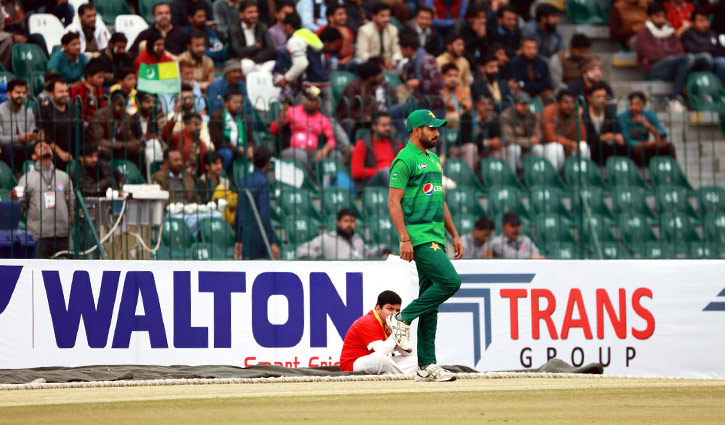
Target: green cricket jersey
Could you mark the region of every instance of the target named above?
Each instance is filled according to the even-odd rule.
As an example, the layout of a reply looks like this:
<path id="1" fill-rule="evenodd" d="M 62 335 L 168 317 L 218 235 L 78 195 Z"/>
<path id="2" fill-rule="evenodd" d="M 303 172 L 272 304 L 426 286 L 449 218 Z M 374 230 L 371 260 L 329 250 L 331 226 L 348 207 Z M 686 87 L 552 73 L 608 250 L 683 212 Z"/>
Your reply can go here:
<path id="1" fill-rule="evenodd" d="M 410 236 L 411 244 L 415 246 L 430 242 L 445 244 L 444 211 L 444 193 L 442 185 L 442 175 L 440 158 L 434 153 L 429 151 L 424 153 L 412 143 L 408 142 L 406 146 L 397 155 L 391 164 L 390 175 L 390 187 L 405 190 L 401 203 L 406 227 Z"/>

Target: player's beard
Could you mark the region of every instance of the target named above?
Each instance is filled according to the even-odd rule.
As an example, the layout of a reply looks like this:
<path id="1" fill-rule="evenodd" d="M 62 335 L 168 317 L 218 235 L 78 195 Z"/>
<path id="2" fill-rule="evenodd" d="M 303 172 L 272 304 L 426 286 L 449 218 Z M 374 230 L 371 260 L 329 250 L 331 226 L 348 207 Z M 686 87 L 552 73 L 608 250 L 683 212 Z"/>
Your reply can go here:
<path id="1" fill-rule="evenodd" d="M 423 133 L 421 133 L 420 142 L 423 147 L 428 150 L 434 148 L 436 144 L 437 140 L 437 136 L 430 138 Z"/>

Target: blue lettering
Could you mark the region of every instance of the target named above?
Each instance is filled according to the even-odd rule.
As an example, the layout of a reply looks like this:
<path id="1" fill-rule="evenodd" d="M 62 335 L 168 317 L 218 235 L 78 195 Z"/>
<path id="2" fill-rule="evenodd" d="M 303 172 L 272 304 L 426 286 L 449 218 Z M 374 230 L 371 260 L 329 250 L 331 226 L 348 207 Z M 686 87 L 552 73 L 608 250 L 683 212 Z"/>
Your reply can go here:
<path id="1" fill-rule="evenodd" d="M 81 316 L 83 320 L 89 347 L 94 348 L 104 348 L 107 343 L 109 330 L 119 282 L 120 271 L 103 271 L 97 309 L 95 304 L 88 271 L 74 271 L 67 309 L 58 271 L 42 271 L 43 278 L 58 348 L 70 348 L 75 347 Z"/>
<path id="2" fill-rule="evenodd" d="M 151 348 L 168 348 L 165 330 L 153 273 L 149 271 L 131 271 L 126 274 L 112 345 L 113 348 L 128 348 L 132 332 L 137 331 L 148 331 Z M 145 314 L 141 316 L 135 315 L 138 299 L 140 293 Z"/>
<path id="3" fill-rule="evenodd" d="M 246 290 L 245 272 L 199 272 L 199 292 L 212 292 L 214 295 L 214 348 L 231 348 L 231 294 L 234 292 L 244 293 Z"/>
<path id="4" fill-rule="evenodd" d="M 363 314 L 363 284 L 362 273 L 347 273 L 346 286 L 346 304 L 342 301 L 332 282 L 326 273 L 315 272 L 310 274 L 310 347 L 327 347 L 327 319 L 329 315 L 342 340 L 353 322 Z"/>
<path id="5" fill-rule="evenodd" d="M 174 279 L 174 346 L 178 348 L 208 348 L 208 332 L 206 327 L 191 327 L 191 290 L 190 277 L 191 273 L 187 271 L 176 271 L 173 273 Z"/>
<path id="6" fill-rule="evenodd" d="M 296 274 L 288 272 L 267 272 L 259 274 L 255 280 L 252 290 L 252 327 L 254 338 L 261 346 L 269 348 L 284 348 L 296 346 L 301 340 L 304 330 L 304 293 L 302 283 Z M 284 295 L 288 301 L 288 319 L 286 323 L 278 325 L 270 324 L 268 317 L 268 299 L 273 295 Z"/>
<path id="7" fill-rule="evenodd" d="M 0 315 L 5 310 L 14 292 L 20 274 L 22 270 L 22 266 L 0 266 Z"/>

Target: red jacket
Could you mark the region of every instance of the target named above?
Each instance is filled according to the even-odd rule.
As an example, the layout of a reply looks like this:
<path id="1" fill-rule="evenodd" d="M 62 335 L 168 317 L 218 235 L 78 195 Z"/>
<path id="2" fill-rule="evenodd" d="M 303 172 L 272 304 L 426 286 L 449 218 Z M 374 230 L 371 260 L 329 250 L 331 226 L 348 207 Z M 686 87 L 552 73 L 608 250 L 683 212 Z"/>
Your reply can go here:
<path id="1" fill-rule="evenodd" d="M 372 143 L 375 162 L 374 166 L 367 161 L 368 154 L 366 145 L 363 139 L 359 140 L 355 145 L 351 158 L 351 173 L 354 180 L 365 180 L 371 178 L 381 169 L 390 168 L 391 164 L 397 153 L 393 148 L 391 140 L 378 140 L 373 138 Z"/>

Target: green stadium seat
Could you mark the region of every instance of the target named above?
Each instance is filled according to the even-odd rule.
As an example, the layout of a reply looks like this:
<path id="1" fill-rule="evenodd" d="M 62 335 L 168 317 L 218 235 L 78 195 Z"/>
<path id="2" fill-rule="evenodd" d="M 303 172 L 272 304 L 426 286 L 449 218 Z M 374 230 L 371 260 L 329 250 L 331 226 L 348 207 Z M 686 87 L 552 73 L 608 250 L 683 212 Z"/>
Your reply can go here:
<path id="1" fill-rule="evenodd" d="M 721 249 L 721 252 L 725 252 L 725 212 L 721 211 L 722 212 L 710 213 L 706 214 L 703 220 L 703 227 L 706 240 L 710 243 L 718 245 Z"/>
<path id="2" fill-rule="evenodd" d="M 107 25 L 115 25 L 115 20 L 118 15 L 124 15 L 133 14 L 126 0 L 93 0 L 94 5 L 101 16 L 103 21 Z"/>
<path id="3" fill-rule="evenodd" d="M 152 259 L 157 260 L 173 260 L 171 251 L 168 247 L 160 246 L 159 247 L 156 252 L 155 251 L 152 255 Z M 184 258 L 180 258 L 178 259 L 182 259 Z"/>
<path id="4" fill-rule="evenodd" d="M 582 246 L 578 244 L 570 242 L 556 242 L 549 245 L 546 257 L 548 259 L 570 260 L 581 259 L 582 257 Z"/>
<path id="5" fill-rule="evenodd" d="M 471 214 L 452 214 L 452 220 L 457 231 L 458 231 L 459 235 L 463 235 L 472 232 L 475 226 L 477 219 L 477 217 Z"/>
<path id="6" fill-rule="evenodd" d="M 350 191 L 343 189 L 328 188 L 323 190 L 322 195 L 322 215 L 326 217 L 330 216 L 335 217 L 340 210 L 344 208 L 349 208 L 355 211 L 358 219 L 362 218 L 357 208 L 351 195 Z"/>
<path id="7" fill-rule="evenodd" d="M 714 186 L 700 187 L 696 192 L 698 203 L 698 211 L 701 216 L 704 216 L 709 213 L 718 212 L 725 212 L 725 188 Z"/>
<path id="8" fill-rule="evenodd" d="M 608 242 L 604 242 L 600 245 L 601 251 L 601 258 L 599 254 L 594 246 L 590 246 L 589 257 L 591 259 L 627 259 L 631 258 L 631 255 L 623 245 L 616 241 L 610 241 Z"/>
<path id="9" fill-rule="evenodd" d="M 36 169 L 36 162 L 32 160 L 27 160 L 23 162 L 22 169 L 22 173 L 25 174 Z M 69 173 L 70 175 L 70 170 Z"/>
<path id="10" fill-rule="evenodd" d="M 139 13 L 146 21 L 150 25 L 154 24 L 153 17 L 153 9 L 154 5 L 158 3 L 165 2 L 165 0 L 139 0 L 138 3 L 139 9 Z"/>
<path id="11" fill-rule="evenodd" d="M 392 88 L 394 89 L 401 84 L 402 84 L 402 82 L 398 76 L 394 73 L 393 72 L 385 71 L 384 74 L 384 79 L 387 84 Z"/>
<path id="12" fill-rule="evenodd" d="M 377 187 L 365 187 L 362 192 L 362 202 L 363 212 L 366 217 L 377 215 L 383 215 L 388 213 L 387 199 L 389 190 L 387 188 Z"/>
<path id="13" fill-rule="evenodd" d="M 0 188 L 11 190 L 16 186 L 18 182 L 9 166 L 4 162 L 0 160 Z"/>
<path id="14" fill-rule="evenodd" d="M 445 177 L 449 178 L 455 182 L 458 188 L 466 187 L 475 189 L 476 191 L 483 192 L 485 191 L 482 184 L 479 181 L 474 172 L 464 160 L 448 158 L 444 164 L 442 172 Z"/>
<path id="15" fill-rule="evenodd" d="M 234 231 L 227 221 L 222 218 L 216 217 L 209 217 L 199 220 L 199 234 L 201 241 L 225 248 L 234 247 L 236 240 Z"/>
<path id="16" fill-rule="evenodd" d="M 301 244 L 309 241 L 319 235 L 320 222 L 315 218 L 304 215 L 299 215 L 295 216 L 289 216 L 284 219 L 284 226 L 287 243 L 294 244 Z"/>
<path id="17" fill-rule="evenodd" d="M 722 109 L 725 105 L 725 90 L 719 78 L 711 72 L 693 72 L 688 75 L 686 84 L 688 99 L 691 107 L 700 111 L 717 111 Z"/>
<path id="18" fill-rule="evenodd" d="M 34 86 L 34 76 L 38 76 L 42 77 L 47 67 L 48 58 L 42 48 L 34 44 L 19 44 L 13 46 L 11 52 L 11 61 L 14 75 L 18 78 L 25 80 L 31 83 L 31 89 L 35 93 L 39 93 Z M 41 83 L 41 92 L 42 90 L 42 81 Z"/>
<path id="19" fill-rule="evenodd" d="M 366 222 L 370 235 L 369 240 L 374 244 L 381 244 L 386 246 L 397 253 L 399 246 L 399 241 L 398 234 L 388 213 L 380 215 L 374 216 L 367 218 Z"/>
<path id="20" fill-rule="evenodd" d="M 12 73 L 5 71 L 0 71 L 0 82 L 6 84 L 15 78 L 15 77 Z"/>
<path id="21" fill-rule="evenodd" d="M 680 212 L 684 213 L 689 217 L 693 219 L 698 218 L 692 206 L 689 201 L 687 189 L 683 187 L 669 186 L 658 186 L 655 191 L 655 197 L 656 199 L 658 212 L 661 214 L 664 212 Z"/>
<path id="22" fill-rule="evenodd" d="M 303 189 L 291 190 L 293 189 L 283 189 L 277 198 L 277 204 L 279 208 L 280 217 L 284 217 L 309 216 L 316 219 L 320 219 L 320 215 L 313 204 L 313 196 L 310 191 Z"/>
<path id="23" fill-rule="evenodd" d="M 582 187 L 598 187 L 605 191 L 609 191 L 609 186 L 599 171 L 598 166 L 592 160 L 580 158 L 570 157 L 565 160 L 564 167 L 564 174 L 567 185 L 572 189 Z"/>
<path id="24" fill-rule="evenodd" d="M 577 217 L 581 216 L 583 211 L 588 211 L 588 213 L 595 215 L 599 215 L 603 217 L 607 220 L 614 220 L 614 214 L 605 202 L 603 189 L 599 187 L 592 186 L 590 187 L 581 187 L 571 191 L 571 209 L 575 223 L 581 220 Z"/>
<path id="25" fill-rule="evenodd" d="M 606 242 L 616 242 L 617 238 L 612 234 L 608 219 L 607 221 L 603 216 L 592 215 L 590 216 L 584 216 L 581 221 L 581 223 L 575 223 L 580 226 L 579 232 L 582 243 L 590 244 L 590 245 L 594 244 L 595 236 L 599 243 Z"/>
<path id="26" fill-rule="evenodd" d="M 647 241 L 629 248 L 640 258 L 645 259 L 673 259 L 677 257 L 672 246 L 664 242 L 658 241 Z"/>
<path id="27" fill-rule="evenodd" d="M 333 110 L 337 107 L 338 102 L 341 100 L 342 94 L 345 89 L 349 83 L 357 77 L 353 73 L 342 71 L 334 71 L 329 76 L 332 94 Z M 349 108 L 353 106 L 351 103 L 345 106 Z M 353 102 L 353 99 L 347 99 L 347 102 Z"/>
<path id="28" fill-rule="evenodd" d="M 481 161 L 480 170 L 483 182 L 485 188 L 489 188 L 495 186 L 512 186 L 523 190 L 523 185 L 510 167 L 508 163 L 501 158 L 485 158 Z"/>
<path id="29" fill-rule="evenodd" d="M 283 244 L 280 249 L 280 260 L 285 260 L 289 261 L 296 260 L 296 246 L 291 244 Z"/>
<path id="30" fill-rule="evenodd" d="M 497 222 L 497 229 L 500 220 L 504 213 L 510 211 L 514 211 L 523 219 L 530 220 L 530 214 L 526 209 L 522 201 L 520 192 L 516 187 L 509 186 L 490 187 L 488 195 L 488 202 L 490 213 Z"/>
<path id="31" fill-rule="evenodd" d="M 676 160 L 674 158 L 667 156 L 656 156 L 651 159 L 649 164 L 650 178 L 655 186 L 678 186 L 686 188 L 689 192 L 694 190 L 688 181 Z"/>
<path id="32" fill-rule="evenodd" d="M 686 254 L 688 251 L 688 247 L 691 242 L 700 242 L 701 238 L 697 233 L 691 223 L 690 219 L 684 213 L 676 212 L 665 212 L 660 217 L 660 231 L 664 241 L 674 245 L 677 254 Z"/>
<path id="33" fill-rule="evenodd" d="M 720 259 L 720 254 L 716 245 L 709 244 L 702 242 L 690 242 L 689 247 L 687 258 L 692 259 Z"/>
<path id="34" fill-rule="evenodd" d="M 206 242 L 197 242 L 191 245 L 192 258 L 195 260 L 200 260 L 204 261 L 211 260 L 224 260 L 233 259 L 234 251 L 233 246 L 231 249 L 210 243 Z"/>
<path id="35" fill-rule="evenodd" d="M 239 158 L 232 163 L 232 180 L 230 183 L 232 187 L 236 188 L 239 186 L 240 182 L 244 176 L 252 173 L 254 169 L 253 162 Z"/>
<path id="36" fill-rule="evenodd" d="M 533 215 L 537 215 L 541 213 L 553 213 L 558 214 L 567 219 L 571 219 L 572 217 L 571 213 L 567 210 L 563 203 L 561 190 L 557 187 L 543 186 L 532 186 L 529 191 L 529 206 Z"/>
<path id="37" fill-rule="evenodd" d="M 574 24 L 585 25 L 608 25 L 609 21 L 609 15 L 603 8 L 599 0 L 566 0 L 566 11 L 568 16 Z"/>
<path id="38" fill-rule="evenodd" d="M 647 204 L 645 197 L 645 193 L 643 189 L 639 187 L 633 187 L 619 186 L 614 188 L 612 195 L 612 199 L 614 206 L 614 212 L 618 215 L 624 213 L 639 213 L 644 215 L 650 219 L 655 219 L 655 214 Z"/>
<path id="39" fill-rule="evenodd" d="M 8 189 L 0 188 L 0 201 L 3 201 L 10 200 L 10 190 Z"/>
<path id="40" fill-rule="evenodd" d="M 131 161 L 123 159 L 116 159 L 111 161 L 111 165 L 124 175 L 127 184 L 146 184 L 146 182 L 137 166 Z"/>
<path id="41" fill-rule="evenodd" d="M 368 128 L 359 128 L 354 132 L 353 144 L 362 139 L 366 136 L 368 136 L 371 134 L 371 130 Z"/>
<path id="42" fill-rule="evenodd" d="M 630 249 L 635 250 L 646 242 L 657 241 L 657 238 L 648 222 L 648 218 L 642 214 L 632 213 L 624 213 L 618 216 L 618 225 L 620 234 L 625 245 Z"/>
<path id="43" fill-rule="evenodd" d="M 606 171 L 608 180 L 612 186 L 630 186 L 637 187 L 648 190 L 649 188 L 639 171 L 639 170 L 635 163 L 628 157 L 616 156 L 612 156 L 607 159 L 606 164 Z"/>
<path id="44" fill-rule="evenodd" d="M 162 231 L 161 240 L 161 245 L 169 249 L 175 259 L 192 259 L 192 253 L 189 247 L 197 240 L 184 220 L 180 218 L 170 217 L 165 217 L 161 226 Z"/>
<path id="45" fill-rule="evenodd" d="M 467 188 L 456 188 L 446 190 L 445 200 L 451 214 L 469 214 L 477 216 L 486 215 L 481 205 L 479 204 L 478 199 L 474 192 Z"/>
<path id="46" fill-rule="evenodd" d="M 446 149 L 449 149 L 450 147 L 459 145 L 460 141 L 460 132 L 458 128 L 454 128 L 441 127 L 439 130 L 440 135 L 439 139 L 445 143 Z"/>
<path id="47" fill-rule="evenodd" d="M 325 188 L 330 186 L 332 180 L 337 173 L 346 173 L 349 177 L 350 181 L 352 181 L 348 168 L 338 159 L 326 159 L 315 162 L 315 173 L 318 185 L 322 188 Z"/>
<path id="48" fill-rule="evenodd" d="M 524 168 L 523 170 L 525 183 L 528 187 L 539 186 L 552 186 L 561 189 L 565 189 L 565 186 L 554 167 L 547 159 L 543 158 L 529 157 L 524 162 Z"/>
<path id="49" fill-rule="evenodd" d="M 538 245 L 543 251 L 548 251 L 549 245 L 559 242 L 568 242 L 575 243 L 576 241 L 569 229 L 569 225 L 565 219 L 557 214 L 551 213 L 543 213 L 535 216 L 534 223 Z"/>

